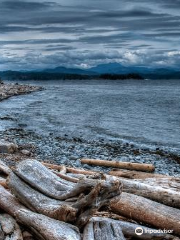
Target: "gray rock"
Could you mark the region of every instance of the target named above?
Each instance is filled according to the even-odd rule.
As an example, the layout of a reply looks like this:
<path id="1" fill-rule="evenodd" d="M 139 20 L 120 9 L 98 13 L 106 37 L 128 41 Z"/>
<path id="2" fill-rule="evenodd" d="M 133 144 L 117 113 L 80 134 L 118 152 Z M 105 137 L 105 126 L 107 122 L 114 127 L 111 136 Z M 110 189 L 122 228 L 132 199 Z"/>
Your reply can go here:
<path id="1" fill-rule="evenodd" d="M 0 142 L 0 153 L 6 153 L 11 154 L 15 152 L 17 152 L 18 148 L 18 146 L 16 144 L 12 143 L 2 140 Z"/>
<path id="2" fill-rule="evenodd" d="M 21 150 L 21 152 L 23 155 L 30 156 L 31 154 L 31 152 L 30 151 L 23 149 L 25 150 Z"/>

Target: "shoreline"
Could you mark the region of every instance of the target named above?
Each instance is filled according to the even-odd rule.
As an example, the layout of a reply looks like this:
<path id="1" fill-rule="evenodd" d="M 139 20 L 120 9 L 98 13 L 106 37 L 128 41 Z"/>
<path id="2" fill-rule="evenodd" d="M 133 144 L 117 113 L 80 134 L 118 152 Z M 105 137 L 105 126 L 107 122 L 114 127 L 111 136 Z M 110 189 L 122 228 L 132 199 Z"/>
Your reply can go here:
<path id="1" fill-rule="evenodd" d="M 179 177 L 180 173 L 179 162 L 180 164 L 180 156 L 166 152 L 158 148 L 154 150 L 144 148 L 140 148 L 132 144 L 125 143 L 119 140 L 97 139 L 91 140 L 87 140 L 77 137 L 72 138 L 68 136 L 54 136 L 53 134 L 49 134 L 49 136 L 44 136 L 32 131 L 20 127 L 18 128 L 12 128 L 4 131 L 0 131 L 0 138 L 12 142 L 16 143 L 19 147 L 17 154 L 9 155 L 0 154 L 0 158 L 10 165 L 14 165 L 19 160 L 31 157 L 43 161 L 56 164 L 63 164 L 67 166 L 84 168 L 88 170 L 94 170 L 106 172 L 110 168 L 96 167 L 80 164 L 80 158 L 89 158 L 130 162 L 145 163 L 151 163 L 155 165 L 156 169 L 156 173 Z M 24 85 L 8 83 L 5 83 L 0 85 L 0 101 L 2 101 L 13 96 L 31 93 L 35 91 L 39 91 L 44 88 L 38 86 Z M 5 116 L 3 120 L 7 120 L 12 116 Z"/>
<path id="2" fill-rule="evenodd" d="M 29 94 L 36 91 L 40 91 L 44 88 L 38 86 L 34 86 L 21 84 L 17 83 L 5 83 L 2 81 L 0 81 L 0 102 L 7 99 L 11 97 L 25 94 Z"/>
<path id="3" fill-rule="evenodd" d="M 113 160 L 121 162 L 141 163 L 154 164 L 155 166 L 155 173 L 160 174 L 168 175 L 176 177 L 180 177 L 180 170 L 178 160 L 178 156 L 174 156 L 167 152 L 163 152 L 162 150 L 151 151 L 150 149 L 139 149 L 134 147 L 136 146 L 129 144 L 125 144 L 120 141 L 96 140 L 87 140 L 80 138 L 57 137 L 52 135 L 46 136 L 40 135 L 32 131 L 30 131 L 20 128 L 14 128 L 1 132 L 0 131 L 0 136 L 4 137 L 8 142 L 12 142 L 19 145 L 18 152 L 12 155 L 10 154 L 0 154 L 0 158 L 4 160 L 7 164 L 13 166 L 17 162 L 27 158 L 31 158 L 48 163 L 66 165 L 64 166 L 79 168 L 83 168 L 87 170 L 93 170 L 102 172 L 106 172 L 112 169 L 111 168 L 95 166 L 91 166 L 86 164 L 81 164 L 80 159 L 85 158 L 97 159 L 106 160 Z"/>

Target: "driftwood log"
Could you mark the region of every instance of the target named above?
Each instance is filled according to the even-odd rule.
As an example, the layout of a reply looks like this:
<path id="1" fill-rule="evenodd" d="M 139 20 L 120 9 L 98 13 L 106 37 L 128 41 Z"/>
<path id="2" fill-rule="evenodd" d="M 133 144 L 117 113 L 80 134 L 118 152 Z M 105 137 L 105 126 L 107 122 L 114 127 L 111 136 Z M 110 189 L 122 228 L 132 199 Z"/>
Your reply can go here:
<path id="1" fill-rule="evenodd" d="M 110 171 L 109 170 L 108 174 L 113 176 L 122 177 L 130 179 L 138 179 L 155 178 L 165 178 L 163 177 L 167 178 L 168 176 L 160 174 L 151 173 L 138 171 L 128 170 L 124 170 L 114 169 Z"/>
<path id="2" fill-rule="evenodd" d="M 143 164 L 137 163 L 123 162 L 109 161 L 105 160 L 91 159 L 81 159 L 81 163 L 86 164 L 100 166 L 110 167 L 117 168 L 127 169 L 132 170 L 148 172 L 153 172 L 155 169 L 154 165 L 150 164 Z"/>
<path id="3" fill-rule="evenodd" d="M 158 186 L 176 191 L 180 191 L 180 179 L 175 177 L 163 175 L 161 174 L 157 174 L 145 172 L 125 170 L 124 169 L 120 170 L 116 169 L 111 170 L 113 171 L 108 172 L 108 175 L 110 175 L 118 177 L 122 177 L 128 179 L 132 179 L 139 182 L 154 186 Z M 80 179 L 84 178 L 87 176 L 92 176 L 103 173 L 96 171 L 91 171 L 82 169 L 72 168 L 66 167 L 66 175 L 70 176 L 75 178 L 75 182 L 77 178 Z M 44 163 L 42 164 L 52 169 L 61 171 L 63 166 L 62 166 L 51 164 Z"/>
<path id="4" fill-rule="evenodd" d="M 22 209 L 26 209 L 11 193 L 7 191 L 4 187 L 0 186 L 0 209 L 1 209 L 5 212 L 14 217 L 15 217 L 15 212 Z"/>
<path id="5" fill-rule="evenodd" d="M 24 225 L 28 227 L 35 236 L 40 240 L 79 240 L 81 239 L 79 231 L 77 227 L 73 226 L 73 225 L 58 221 L 43 215 L 31 212 L 32 211 L 25 210 L 21 210 L 16 212 L 16 217 L 17 221 Z"/>
<path id="6" fill-rule="evenodd" d="M 90 209 L 96 205 L 97 210 L 99 203 L 99 207 L 106 204 L 106 202 L 115 196 L 119 195 L 121 190 L 121 186 L 119 182 L 115 181 L 103 182 L 99 183 L 94 187 L 90 191 L 89 193 L 81 197 L 74 201 L 73 199 L 66 199 L 66 201 L 62 201 L 51 198 L 41 193 L 34 189 L 26 183 L 13 173 L 10 173 L 8 180 L 8 185 L 11 190 L 16 197 L 27 207 L 33 211 L 40 213 L 55 219 L 61 220 L 67 222 L 73 222 L 77 220 L 78 216 L 88 209 Z"/>
<path id="7" fill-rule="evenodd" d="M 91 189 L 99 183 L 99 180 L 95 180 L 91 179 L 80 180 L 78 183 L 74 183 L 63 179 L 59 177 L 52 172 L 44 166 L 39 162 L 35 160 L 26 160 L 19 163 L 16 168 L 15 171 L 16 174 L 27 183 L 33 187 L 33 188 L 50 197 L 59 200 L 65 200 L 69 198 L 75 197 Z M 104 181 L 105 182 L 102 181 L 103 185 L 108 187 L 109 183 L 109 180 L 108 182 Z M 115 185 L 119 182 L 117 179 Z"/>
<path id="8" fill-rule="evenodd" d="M 118 171 L 113 170 L 108 173 L 110 175 L 118 177 L 122 177 L 128 179 L 132 179 L 139 182 L 148 184 L 154 186 L 162 186 L 160 187 L 171 189 L 176 191 L 180 191 L 180 178 L 178 178 L 170 176 L 158 174 L 147 173 L 135 171 L 123 170 L 116 170 Z"/>
<path id="9" fill-rule="evenodd" d="M 123 184 L 123 192 L 131 193 L 137 195 L 159 202 L 171 207 L 180 208 L 180 192 L 178 187 L 180 186 L 180 180 L 176 178 L 167 177 L 165 176 L 164 178 L 142 179 L 141 183 L 139 178 L 137 181 L 133 179 L 126 179 L 122 177 L 118 177 L 117 179 Z M 104 174 L 104 178 L 107 180 L 114 179 L 112 178 L 116 179 L 116 177 L 112 177 L 106 174 Z M 74 175 L 77 180 L 78 176 Z M 170 182 L 172 178 L 173 182 Z M 82 175 L 80 174 L 80 175 L 82 179 Z"/>
<path id="10" fill-rule="evenodd" d="M 43 165 L 49 168 L 60 171 L 60 172 L 65 174 L 67 171 L 65 166 L 63 165 L 57 165 L 48 163 L 42 162 Z"/>
<path id="11" fill-rule="evenodd" d="M 8 185 L 13 194 L 18 198 L 21 203 L 31 210 L 45 215 L 55 219 L 69 222 L 71 221 L 75 221 L 77 212 L 77 209 L 73 208 L 69 202 L 69 204 L 63 201 L 53 199 L 41 193 L 34 189 L 26 183 L 13 173 L 10 173 L 8 180 Z"/>
<path id="12" fill-rule="evenodd" d="M 0 239 L 5 240 L 23 240 L 23 238 L 21 230 L 15 219 L 10 216 L 11 215 L 5 214 L 0 214 L 0 223 L 3 234 L 4 238 L 3 237 L 1 238 L 0 236 Z"/>
<path id="13" fill-rule="evenodd" d="M 128 179 L 125 179 L 121 177 L 117 179 L 119 179 L 123 185 L 123 192 L 131 193 L 133 194 L 147 198 L 157 202 L 165 204 L 165 205 L 177 208 L 180 208 L 180 192 L 165 188 L 160 187 L 155 185 L 156 186 L 151 186 L 151 185 Z M 115 177 L 110 177 L 107 175 L 106 174 L 106 179 L 110 179 Z"/>
<path id="14" fill-rule="evenodd" d="M 21 204 L 20 204 L 14 196 L 2 187 L 0 185 L 0 208 L 7 212 L 12 216 L 15 216 L 17 221 L 25 226 L 33 232 L 37 238 L 37 239 L 46 240 L 80 240 L 80 236 L 78 228 L 72 225 L 62 222 L 59 221 L 40 214 L 34 213 L 28 210 Z"/>
<path id="15" fill-rule="evenodd" d="M 109 219 L 103 218 L 92 218 L 86 226 L 84 230 L 83 236 L 83 240 L 125 240 L 125 238 L 122 232 L 121 226 L 115 221 L 109 221 Z"/>
<path id="16" fill-rule="evenodd" d="M 92 175 L 98 172 L 94 171 L 89 171 L 82 169 L 74 168 L 66 167 L 66 173 L 70 173 L 81 174 L 88 175 Z M 62 169 L 63 165 L 58 165 L 46 163 L 42 163 L 43 165 L 51 169 L 57 170 L 61 172 L 62 172 Z"/>
<path id="17" fill-rule="evenodd" d="M 152 186 L 160 186 L 166 189 L 169 189 L 175 191 L 180 192 L 180 178 L 166 177 L 162 178 L 148 178 L 140 180 L 140 179 L 135 180 Z"/>
<path id="18" fill-rule="evenodd" d="M 143 197 L 123 192 L 120 196 L 113 199 L 110 203 L 110 207 L 112 212 L 119 214 L 135 221 L 147 224 L 156 228 L 161 229 L 173 230 L 173 234 L 180 236 L 180 210 L 167 206 L 145 198 Z"/>
<path id="19" fill-rule="evenodd" d="M 99 225 L 104 222 L 107 222 L 109 226 L 111 226 L 114 228 L 121 229 L 125 237 L 129 239 L 133 239 L 150 240 L 177 240 L 180 238 L 175 238 L 175 237 L 169 234 L 154 232 L 158 230 L 150 228 L 140 225 L 128 222 L 110 219 L 111 218 L 97 217 L 92 217 L 86 227 L 84 232 L 87 233 L 91 233 L 91 236 L 93 236 L 92 232 L 93 228 L 92 223 L 99 223 Z M 141 235 L 137 235 L 135 232 L 137 228 L 141 228 L 143 230 L 143 234 Z M 84 240 L 86 236 L 84 233 Z M 112 238 L 107 238 L 107 240 L 110 239 Z M 119 238 L 117 238 L 117 240 L 121 239 Z"/>

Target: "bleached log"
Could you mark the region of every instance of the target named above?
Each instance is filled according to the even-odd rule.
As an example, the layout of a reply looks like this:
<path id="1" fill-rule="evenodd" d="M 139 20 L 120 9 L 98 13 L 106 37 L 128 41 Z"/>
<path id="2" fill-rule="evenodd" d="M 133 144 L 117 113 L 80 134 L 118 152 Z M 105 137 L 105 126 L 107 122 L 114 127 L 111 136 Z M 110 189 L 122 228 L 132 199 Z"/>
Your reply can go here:
<path id="1" fill-rule="evenodd" d="M 147 184 L 132 180 L 130 180 L 122 178 L 118 178 L 121 182 L 123 185 L 123 192 L 131 193 L 140 196 L 145 197 L 147 198 L 172 207 L 179 208 L 180 208 L 180 193 L 179 191 L 175 191 L 170 189 L 166 189 L 158 186 L 152 186 Z M 107 175 L 106 176 L 107 179 L 111 179 L 112 178 Z"/>
<path id="2" fill-rule="evenodd" d="M 61 178 L 57 176 L 39 162 L 35 160 L 26 160 L 24 161 L 19 163 L 16 168 L 15 173 L 22 179 L 34 188 L 39 191 L 48 196 L 58 200 L 65 200 L 69 198 L 75 197 L 82 193 L 86 192 L 99 183 L 100 181 L 96 179 L 85 179 L 81 180 L 77 183 L 70 182 Z M 106 185 L 106 181 L 102 184 Z"/>
<path id="3" fill-rule="evenodd" d="M 92 175 L 98 172 L 94 171 L 90 171 L 82 169 L 69 167 L 66 167 L 66 172 L 78 174 L 91 175 L 92 173 Z M 62 165 L 58 165 L 46 163 L 42 163 L 43 165 L 51 169 L 57 170 L 61 172 L 64 166 Z"/>
<path id="4" fill-rule="evenodd" d="M 173 230 L 173 234 L 178 235 L 180 235 L 180 210 L 167 206 L 145 198 L 140 196 L 135 195 L 128 193 L 123 192 L 120 196 L 111 200 L 110 205 L 111 211 L 113 212 L 134 220 L 140 223 L 144 223 L 154 227 L 158 229 L 162 229 Z"/>
<path id="5" fill-rule="evenodd" d="M 176 191 L 180 191 L 180 178 L 170 176 L 159 174 L 146 173 L 142 172 L 125 170 L 119 170 L 117 171 L 113 170 L 115 171 L 110 171 L 108 174 L 113 176 L 126 178 L 127 179 L 132 179 L 139 182 L 148 184 L 154 186 L 161 186 L 161 187 L 170 189 Z"/>
<path id="6" fill-rule="evenodd" d="M 72 207 L 71 208 L 72 202 L 71 204 L 63 201 L 52 199 L 37 191 L 23 181 L 17 176 L 13 173 L 12 172 L 9 176 L 8 181 L 8 185 L 10 189 L 13 193 L 18 199 L 18 200 L 28 208 L 33 211 L 40 213 L 55 219 L 67 222 L 72 222 L 76 220 L 76 216 L 78 210 Z"/>
<path id="7" fill-rule="evenodd" d="M 31 212 L 18 202 L 15 197 L 2 187 L 0 185 L 0 208 L 9 213 L 10 215 L 15 216 L 17 221 L 30 229 L 37 237 L 37 239 L 46 240 L 80 240 L 80 236 L 78 228 L 77 228 L 72 225 L 62 222 L 53 219 L 46 216 Z"/>
<path id="8" fill-rule="evenodd" d="M 125 238 L 122 232 L 121 226 L 115 221 L 110 221 L 109 219 L 105 218 L 91 218 L 91 219 L 87 225 L 86 226 L 84 230 L 83 236 L 83 240 L 125 240 Z"/>
<path id="9" fill-rule="evenodd" d="M 115 168 L 119 168 L 132 170 L 148 172 L 153 172 L 155 169 L 154 165 L 150 164 L 130 163 L 132 162 L 121 162 L 111 161 L 95 159 L 81 159 L 81 163 L 86 164 L 94 165 L 99 166 L 111 167 Z"/>
<path id="10" fill-rule="evenodd" d="M 5 212 L 14 217 L 15 217 L 15 213 L 19 210 L 24 209 L 26 209 L 14 196 L 3 187 L 0 184 L 0 209 L 1 209 Z"/>
<path id="11" fill-rule="evenodd" d="M 153 186 L 158 186 L 175 191 L 180 192 L 180 178 L 166 177 L 168 178 L 165 177 L 161 178 L 148 178 L 144 179 L 140 180 L 142 179 L 137 179 L 136 181 L 147 184 Z"/>
<path id="12" fill-rule="evenodd" d="M 124 170 L 114 169 L 111 171 L 107 173 L 110 175 L 120 177 L 131 179 L 138 179 L 155 178 L 161 178 L 166 177 L 164 178 L 170 177 L 165 175 L 160 174 L 150 173 L 137 171 L 129 170 Z"/>
<path id="13" fill-rule="evenodd" d="M 35 235 L 37 239 L 42 240 L 79 240 L 81 239 L 80 234 L 78 228 L 72 225 L 62 222 L 53 219 L 43 215 L 31 212 L 32 211 L 25 210 L 21 210 L 16 213 L 16 217 L 18 221 L 19 222 L 24 225 L 28 227 Z"/>
<path id="14" fill-rule="evenodd" d="M 150 240 L 176 240 L 180 239 L 172 235 L 164 233 L 158 233 L 158 230 L 156 229 L 149 228 L 144 226 L 128 222 L 120 220 L 114 220 L 109 218 L 99 217 L 92 217 L 89 222 L 91 223 L 95 221 L 100 223 L 106 221 L 110 223 L 108 224 L 113 224 L 113 225 L 121 228 L 124 235 L 126 237 L 129 239 L 134 238 L 132 239 Z M 143 234 L 142 235 L 138 235 L 134 232 L 137 228 L 141 228 L 143 230 Z"/>
<path id="15" fill-rule="evenodd" d="M 100 207 L 106 201 L 111 198 L 120 194 L 120 182 L 109 182 L 105 183 L 103 182 L 98 184 L 91 190 L 90 190 L 88 194 L 75 201 L 63 201 L 52 199 L 48 197 L 34 189 L 26 183 L 13 173 L 10 173 L 8 180 L 8 185 L 11 190 L 14 194 L 19 200 L 21 202 L 27 207 L 33 211 L 40 213 L 55 219 L 61 220 L 67 222 L 71 222 L 75 221 L 82 212 L 87 210 L 85 208 L 90 208 L 99 201 Z"/>
<path id="16" fill-rule="evenodd" d="M 53 173 L 39 162 L 35 160 L 26 160 L 19 163 L 16 167 L 15 173 L 26 182 L 39 191 L 50 197 L 60 200 L 63 200 L 67 198 L 67 194 L 72 190 L 75 185 L 75 183 L 70 182 L 63 179 L 62 179 Z"/>

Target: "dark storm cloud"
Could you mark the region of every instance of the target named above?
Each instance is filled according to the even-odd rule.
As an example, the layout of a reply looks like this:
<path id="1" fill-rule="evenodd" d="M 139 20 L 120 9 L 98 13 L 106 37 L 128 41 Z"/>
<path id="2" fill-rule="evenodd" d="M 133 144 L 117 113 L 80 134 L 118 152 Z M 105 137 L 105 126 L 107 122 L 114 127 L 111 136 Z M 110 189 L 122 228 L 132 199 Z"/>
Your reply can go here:
<path id="1" fill-rule="evenodd" d="M 95 65 L 99 63 L 116 61 L 126 64 L 157 65 L 170 64 L 175 65 L 179 64 L 180 36 L 180 0 L 153 0 L 149 2 L 142 0 L 131 1 L 127 0 L 103 0 L 103 4 L 101 0 L 57 0 L 51 1 L 33 0 L 0 1 L 0 68 L 4 69 L 13 68 L 39 68 L 62 65 L 73 66 L 84 66 Z"/>
<path id="2" fill-rule="evenodd" d="M 48 7 L 53 5 L 56 3 L 44 2 L 45 3 L 41 2 L 35 2 L 27 1 L 29 2 L 17 0 L 15 1 L 10 1 L 6 0 L 8 1 L 3 1 L 0 3 L 1 9 L 6 10 L 10 10 L 17 11 L 15 10 L 22 11 L 26 10 L 30 11 L 35 10 L 35 11 L 40 10 L 45 8 L 49 8 Z"/>

